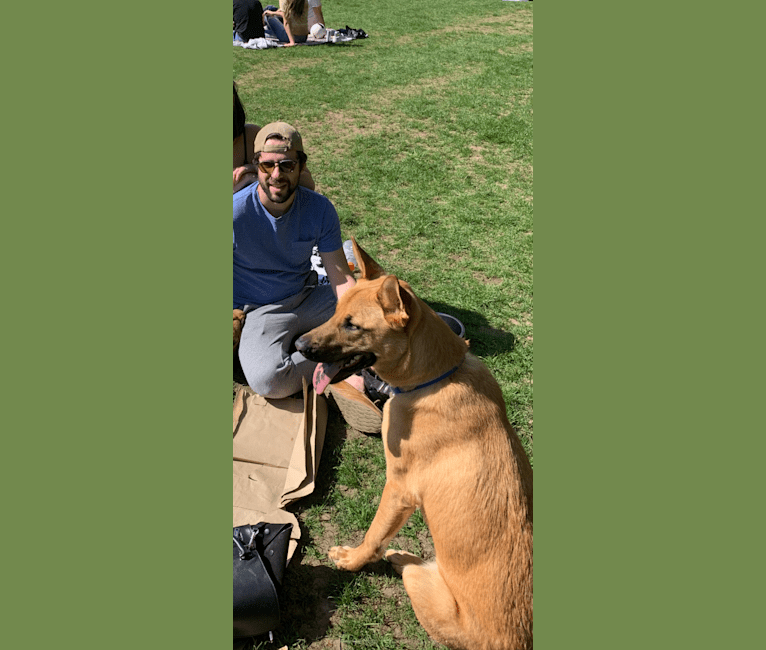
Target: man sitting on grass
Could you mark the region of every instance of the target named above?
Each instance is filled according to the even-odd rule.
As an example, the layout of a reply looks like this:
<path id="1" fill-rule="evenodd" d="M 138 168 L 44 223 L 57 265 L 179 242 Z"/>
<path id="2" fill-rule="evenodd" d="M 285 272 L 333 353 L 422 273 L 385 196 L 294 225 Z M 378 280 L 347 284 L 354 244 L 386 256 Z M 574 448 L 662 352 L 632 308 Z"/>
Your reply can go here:
<path id="1" fill-rule="evenodd" d="M 355 284 L 343 251 L 339 218 L 333 204 L 325 197 L 298 184 L 307 160 L 300 133 L 287 123 L 273 123 L 265 126 L 258 132 L 254 144 L 258 181 L 233 195 L 233 308 L 245 313 L 239 347 L 239 359 L 249 386 L 260 395 L 271 398 L 287 397 L 301 390 L 303 377 L 310 383 L 316 365 L 294 349 L 293 343 L 298 337 L 329 319 L 334 312 L 337 297 Z M 316 244 L 330 283 L 320 285 L 310 259 Z"/>

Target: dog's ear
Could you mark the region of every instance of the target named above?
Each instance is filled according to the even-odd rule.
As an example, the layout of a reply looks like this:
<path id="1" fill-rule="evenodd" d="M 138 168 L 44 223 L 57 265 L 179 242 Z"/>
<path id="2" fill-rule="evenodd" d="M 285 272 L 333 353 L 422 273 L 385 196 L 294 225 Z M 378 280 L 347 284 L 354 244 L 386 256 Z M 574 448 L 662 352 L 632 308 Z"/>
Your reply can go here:
<path id="1" fill-rule="evenodd" d="M 406 291 L 402 289 L 396 276 L 390 275 L 385 278 L 378 292 L 377 297 L 379 302 L 383 309 L 386 320 L 394 329 L 405 329 L 410 317 L 409 310 L 412 299 Z"/>
<path id="2" fill-rule="evenodd" d="M 374 260 L 361 248 L 352 236 L 352 244 L 355 256 L 362 273 L 361 278 L 367 280 L 372 280 L 386 274 L 385 272 L 379 264 Z"/>

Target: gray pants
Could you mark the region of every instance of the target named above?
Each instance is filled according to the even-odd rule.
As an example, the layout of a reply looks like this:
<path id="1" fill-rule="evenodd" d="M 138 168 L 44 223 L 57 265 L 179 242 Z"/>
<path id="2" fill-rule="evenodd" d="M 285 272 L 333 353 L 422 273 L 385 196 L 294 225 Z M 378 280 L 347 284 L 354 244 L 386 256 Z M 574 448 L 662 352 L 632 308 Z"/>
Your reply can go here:
<path id="1" fill-rule="evenodd" d="M 316 276 L 312 273 L 312 277 L 302 291 L 278 304 L 259 306 L 246 305 L 243 310 L 247 314 L 239 345 L 239 359 L 249 386 L 257 393 L 268 398 L 284 398 L 301 390 L 303 377 L 310 383 L 317 364 L 308 360 L 294 348 L 294 341 L 301 335 L 327 321 L 334 313 L 336 302 L 335 295 L 330 285 L 316 285 Z"/>

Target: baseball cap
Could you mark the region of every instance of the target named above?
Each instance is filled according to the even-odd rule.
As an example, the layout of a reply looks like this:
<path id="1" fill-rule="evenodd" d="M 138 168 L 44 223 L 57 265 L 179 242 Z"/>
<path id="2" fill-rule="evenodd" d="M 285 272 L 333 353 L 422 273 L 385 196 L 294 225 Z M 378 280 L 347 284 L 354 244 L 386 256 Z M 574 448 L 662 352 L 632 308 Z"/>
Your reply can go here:
<path id="1" fill-rule="evenodd" d="M 268 124 L 261 128 L 257 134 L 254 143 L 254 153 L 263 152 L 285 152 L 292 149 L 299 151 L 303 151 L 302 138 L 296 129 L 289 124 L 282 122 L 278 122 Z M 273 137 L 278 137 L 287 141 L 277 144 L 271 144 L 267 145 L 266 141 Z"/>

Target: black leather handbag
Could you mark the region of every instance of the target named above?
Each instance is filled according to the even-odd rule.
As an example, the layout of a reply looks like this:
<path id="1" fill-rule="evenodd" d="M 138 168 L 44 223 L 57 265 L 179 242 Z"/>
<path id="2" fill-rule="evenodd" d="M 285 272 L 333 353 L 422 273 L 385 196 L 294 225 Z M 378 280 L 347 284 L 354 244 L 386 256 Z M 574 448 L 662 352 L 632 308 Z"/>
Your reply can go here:
<path id="1" fill-rule="evenodd" d="M 272 631 L 278 626 L 280 618 L 279 597 L 287 561 L 288 546 L 293 524 L 276 524 L 260 523 L 255 525 L 240 526 L 233 529 L 233 626 L 235 639 L 256 636 Z"/>

